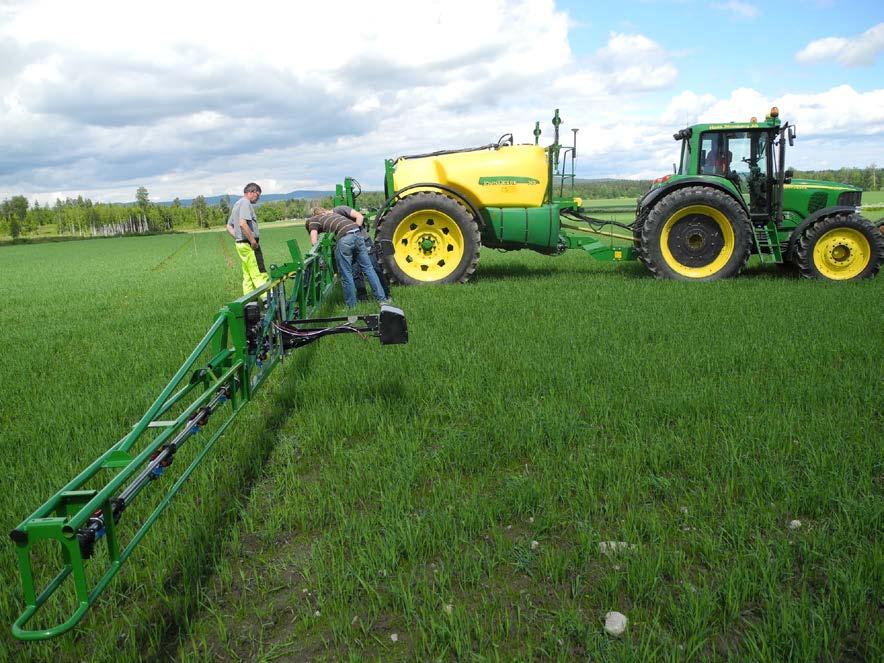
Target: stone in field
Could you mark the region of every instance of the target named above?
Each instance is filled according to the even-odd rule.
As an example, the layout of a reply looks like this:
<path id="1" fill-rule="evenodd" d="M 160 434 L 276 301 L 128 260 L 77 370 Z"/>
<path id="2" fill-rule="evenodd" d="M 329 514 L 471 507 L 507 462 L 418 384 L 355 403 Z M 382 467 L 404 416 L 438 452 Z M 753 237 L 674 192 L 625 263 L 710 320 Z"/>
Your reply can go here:
<path id="1" fill-rule="evenodd" d="M 391 641 L 395 643 L 396 642 L 398 641 L 398 634 L 396 633 L 392 633 L 390 636 Z"/>
<path id="2" fill-rule="evenodd" d="M 605 614 L 605 623 L 604 627 L 606 632 L 610 635 L 618 637 L 624 633 L 628 623 L 628 618 L 620 612 L 612 611 Z"/>

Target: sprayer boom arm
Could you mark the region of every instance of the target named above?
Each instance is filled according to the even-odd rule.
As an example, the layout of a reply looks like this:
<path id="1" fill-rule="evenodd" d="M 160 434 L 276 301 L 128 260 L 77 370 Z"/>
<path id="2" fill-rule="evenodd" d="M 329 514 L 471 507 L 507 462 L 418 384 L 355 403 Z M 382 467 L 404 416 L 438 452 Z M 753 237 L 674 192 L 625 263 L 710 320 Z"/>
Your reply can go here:
<path id="1" fill-rule="evenodd" d="M 325 233 L 304 258 L 295 240 L 287 242 L 293 261 L 271 267 L 269 283 L 223 307 L 200 342 L 133 429 L 36 510 L 10 533 L 18 554 L 25 609 L 11 627 L 15 637 L 26 641 L 53 638 L 74 627 L 109 583 L 197 466 L 201 463 L 244 405 L 249 402 L 271 371 L 289 353 L 326 335 L 348 333 L 379 336 L 383 344 L 407 342 L 407 328 L 403 311 L 385 305 L 379 315 L 311 319 L 333 286 L 332 236 Z M 64 622 L 39 628 L 27 627 L 48 600 L 67 583 L 72 581 L 77 605 Z M 138 504 L 139 509 L 128 510 L 159 481 L 188 442 L 202 432 L 206 435 L 183 463 L 189 462 L 176 480 L 153 505 Z M 35 566 L 45 572 L 47 554 L 44 548 L 49 541 L 59 545 L 61 567 L 44 587 L 36 587 Z M 327 322 L 344 322 L 329 328 Z"/>

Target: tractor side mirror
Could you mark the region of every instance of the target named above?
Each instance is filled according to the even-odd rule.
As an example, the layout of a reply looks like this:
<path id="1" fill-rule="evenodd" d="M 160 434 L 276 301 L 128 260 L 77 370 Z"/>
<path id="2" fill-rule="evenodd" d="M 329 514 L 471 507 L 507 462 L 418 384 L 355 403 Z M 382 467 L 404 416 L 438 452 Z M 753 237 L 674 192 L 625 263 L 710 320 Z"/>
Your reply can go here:
<path id="1" fill-rule="evenodd" d="M 784 183 L 791 183 L 792 179 L 794 176 L 794 170 L 791 168 L 789 168 L 785 170 L 784 175 Z"/>
<path id="2" fill-rule="evenodd" d="M 794 145 L 794 141 L 796 137 L 796 131 L 794 126 L 790 126 L 788 135 L 789 143 L 790 147 Z"/>

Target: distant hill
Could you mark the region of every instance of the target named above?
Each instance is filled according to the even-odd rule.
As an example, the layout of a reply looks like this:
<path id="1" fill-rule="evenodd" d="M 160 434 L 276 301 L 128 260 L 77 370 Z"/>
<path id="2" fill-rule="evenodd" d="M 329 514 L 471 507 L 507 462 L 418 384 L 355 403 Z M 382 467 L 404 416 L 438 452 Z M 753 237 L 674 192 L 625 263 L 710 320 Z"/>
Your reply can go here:
<path id="1" fill-rule="evenodd" d="M 297 199 L 305 199 L 312 200 L 334 195 L 334 191 L 297 190 L 288 193 L 280 194 L 262 194 L 259 202 L 268 202 L 280 200 Z M 221 199 L 225 194 L 207 197 L 206 200 L 207 205 L 218 205 Z M 182 207 L 190 207 L 192 203 L 193 199 L 180 199 L 179 201 Z M 161 206 L 172 206 L 172 201 L 157 201 L 152 203 Z M 233 203 L 240 198 L 242 194 L 226 194 L 230 197 L 230 202 Z M 135 201 L 123 204 L 127 205 L 135 205 Z"/>

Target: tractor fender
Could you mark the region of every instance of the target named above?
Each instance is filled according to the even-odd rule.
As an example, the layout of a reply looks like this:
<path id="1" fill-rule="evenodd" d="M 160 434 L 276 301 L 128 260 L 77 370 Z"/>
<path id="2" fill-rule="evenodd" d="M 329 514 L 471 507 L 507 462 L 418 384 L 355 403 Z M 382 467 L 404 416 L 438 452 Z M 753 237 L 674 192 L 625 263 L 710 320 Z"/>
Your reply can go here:
<path id="1" fill-rule="evenodd" d="M 721 190 L 735 200 L 746 212 L 749 217 L 749 210 L 744 200 L 739 196 L 735 195 L 733 191 L 718 182 L 709 179 L 698 177 L 688 177 L 690 178 L 680 179 L 672 183 L 650 191 L 640 198 L 638 203 L 639 213 L 644 210 L 648 209 L 656 202 L 664 196 L 675 190 L 683 187 L 700 185 L 715 188 Z"/>
<path id="2" fill-rule="evenodd" d="M 818 210 L 808 216 L 796 226 L 790 235 L 784 256 L 791 256 L 796 243 L 803 233 L 814 223 L 822 218 L 836 214 L 843 213 L 856 214 L 856 208 L 851 206 L 833 206 Z"/>
<path id="3" fill-rule="evenodd" d="M 414 189 L 433 189 L 441 191 L 449 195 L 465 205 L 476 220 L 480 228 L 484 228 L 485 224 L 485 219 L 479 212 L 476 206 L 462 193 L 455 188 L 437 183 L 428 182 L 424 183 L 415 183 L 402 188 L 397 191 L 386 200 L 376 218 L 375 229 L 382 223 L 383 219 L 397 201 L 402 198 L 404 192 Z"/>

